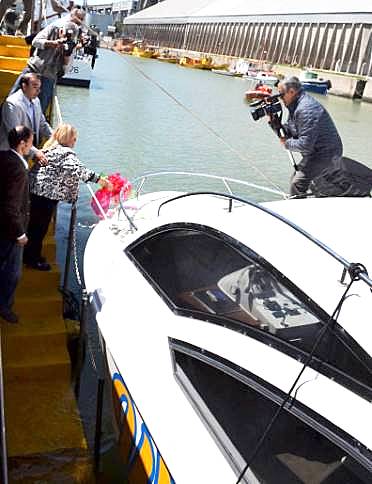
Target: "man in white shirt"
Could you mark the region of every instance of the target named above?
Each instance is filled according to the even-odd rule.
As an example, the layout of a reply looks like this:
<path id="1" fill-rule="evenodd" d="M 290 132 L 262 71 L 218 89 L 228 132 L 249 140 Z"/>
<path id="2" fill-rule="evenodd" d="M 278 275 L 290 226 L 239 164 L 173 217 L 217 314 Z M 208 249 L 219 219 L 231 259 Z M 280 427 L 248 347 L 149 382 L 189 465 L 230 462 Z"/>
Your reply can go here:
<path id="1" fill-rule="evenodd" d="M 29 127 L 23 126 L 17 126 L 10 130 L 8 137 L 10 149 L 6 151 L 0 151 L 0 165 L 1 169 L 0 186 L 0 318 L 10 323 L 18 323 L 18 317 L 12 310 L 15 292 L 21 273 L 23 248 L 28 242 L 26 231 L 28 223 L 29 203 L 28 175 L 27 164 L 24 158 L 30 150 L 33 142 L 33 134 Z"/>
<path id="2" fill-rule="evenodd" d="M 39 76 L 34 73 L 27 73 L 22 76 L 20 83 L 21 88 L 7 98 L 2 107 L 2 121 L 0 127 L 0 150 L 5 150 L 9 149 L 8 138 L 8 134 L 13 127 L 20 125 L 26 126 L 32 130 L 34 134 L 34 144 L 37 145 L 44 138 L 48 139 L 53 131 L 47 122 L 42 112 L 38 95 L 40 91 L 41 82 Z M 32 146 L 29 155 L 42 164 L 46 162 L 45 154 L 36 148 L 36 146 Z"/>

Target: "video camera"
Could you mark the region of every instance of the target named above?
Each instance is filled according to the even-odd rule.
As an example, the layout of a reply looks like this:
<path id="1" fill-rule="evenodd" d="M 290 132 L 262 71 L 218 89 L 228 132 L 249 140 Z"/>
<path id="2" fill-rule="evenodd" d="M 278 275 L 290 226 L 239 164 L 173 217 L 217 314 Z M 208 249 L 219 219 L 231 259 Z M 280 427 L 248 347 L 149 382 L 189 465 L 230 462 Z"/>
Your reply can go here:
<path id="1" fill-rule="evenodd" d="M 277 112 L 281 118 L 282 113 L 282 106 L 279 100 L 279 98 L 283 95 L 279 94 L 275 94 L 277 95 L 268 96 L 263 99 L 258 99 L 260 100 L 255 101 L 249 105 L 251 109 L 251 114 L 254 121 L 258 120 L 268 114 L 271 117 L 276 115 Z"/>
<path id="2" fill-rule="evenodd" d="M 64 55 L 68 57 L 71 56 L 73 51 L 77 44 L 75 40 L 75 38 L 73 30 L 67 30 L 65 37 L 63 41 Z"/>

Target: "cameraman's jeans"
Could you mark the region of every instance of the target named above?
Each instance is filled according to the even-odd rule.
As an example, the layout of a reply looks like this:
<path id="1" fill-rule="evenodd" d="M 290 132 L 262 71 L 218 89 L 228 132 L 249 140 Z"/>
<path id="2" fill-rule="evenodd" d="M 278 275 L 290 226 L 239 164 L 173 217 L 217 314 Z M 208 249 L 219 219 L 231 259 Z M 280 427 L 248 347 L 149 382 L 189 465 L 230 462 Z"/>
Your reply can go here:
<path id="1" fill-rule="evenodd" d="M 323 159 L 312 160 L 304 157 L 301 161 L 298 166 L 298 170 L 294 172 L 291 178 L 290 183 L 290 196 L 305 196 L 311 182 L 314 178 L 320 175 L 323 170 L 327 168 L 331 165 L 333 165 L 334 160 L 339 158 L 339 155 L 334 156 L 330 155 Z"/>

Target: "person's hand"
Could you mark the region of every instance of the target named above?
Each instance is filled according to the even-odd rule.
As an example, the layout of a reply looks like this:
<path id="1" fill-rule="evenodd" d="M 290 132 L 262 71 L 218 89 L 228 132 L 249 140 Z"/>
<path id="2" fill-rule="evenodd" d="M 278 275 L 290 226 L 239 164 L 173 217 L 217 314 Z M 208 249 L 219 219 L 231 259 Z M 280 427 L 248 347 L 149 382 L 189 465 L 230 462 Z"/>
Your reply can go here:
<path id="1" fill-rule="evenodd" d="M 16 243 L 17 245 L 22 247 L 26 245 L 28 243 L 28 239 L 26 235 L 27 234 L 23 234 L 22 236 L 18 238 Z"/>
<path id="2" fill-rule="evenodd" d="M 100 177 L 98 181 L 98 183 L 102 188 L 106 188 L 111 191 L 112 191 L 113 187 L 111 182 L 105 177 Z"/>
<path id="3" fill-rule="evenodd" d="M 48 163 L 48 161 L 45 155 L 42 150 L 37 150 L 34 155 L 34 157 L 41 166 L 46 166 Z"/>
<path id="4" fill-rule="evenodd" d="M 286 138 L 284 137 L 280 137 L 279 140 L 282 146 L 285 146 Z"/>
<path id="5" fill-rule="evenodd" d="M 57 48 L 61 47 L 64 42 L 65 39 L 63 38 L 58 38 L 60 39 L 53 40 L 49 40 L 47 43 L 46 47 L 57 49 Z"/>

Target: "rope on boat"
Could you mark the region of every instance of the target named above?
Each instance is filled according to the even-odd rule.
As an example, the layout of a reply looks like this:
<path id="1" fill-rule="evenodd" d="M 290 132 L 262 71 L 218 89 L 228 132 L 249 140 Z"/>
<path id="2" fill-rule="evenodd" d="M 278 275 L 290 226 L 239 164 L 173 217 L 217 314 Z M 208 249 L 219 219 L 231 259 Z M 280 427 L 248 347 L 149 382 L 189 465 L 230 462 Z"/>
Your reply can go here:
<path id="1" fill-rule="evenodd" d="M 155 80 L 145 73 L 143 70 L 123 56 L 125 60 L 132 68 L 136 70 L 145 78 L 152 83 L 157 87 L 167 96 L 171 99 L 179 106 L 187 112 L 206 128 L 210 132 L 223 144 L 231 151 L 241 160 L 249 164 L 251 168 L 255 170 L 258 174 L 272 186 L 282 194 L 283 198 L 288 198 L 288 194 L 278 185 L 260 170 L 257 166 L 253 165 L 251 161 L 243 154 L 235 148 L 220 135 L 215 129 L 208 125 L 208 123 L 196 113 L 184 104 L 165 88 Z"/>
<path id="2" fill-rule="evenodd" d="M 275 412 L 271 420 L 264 431 L 247 461 L 236 482 L 236 484 L 240 484 L 247 470 L 249 469 L 258 453 L 261 449 L 266 439 L 282 412 L 289 402 L 291 407 L 296 399 L 298 389 L 295 389 L 303 373 L 310 363 L 314 355 L 316 350 L 327 331 L 336 323 L 343 304 L 347 297 L 349 291 L 354 282 L 360 280 L 360 274 L 368 275 L 366 268 L 361 264 L 353 263 L 349 269 L 350 281 L 338 303 L 333 313 L 329 318 L 327 322 L 319 332 L 310 352 L 305 361 L 299 373 L 295 379 L 290 389 L 287 393 L 282 403 Z M 292 398 L 291 393 L 295 390 L 295 393 Z"/>

